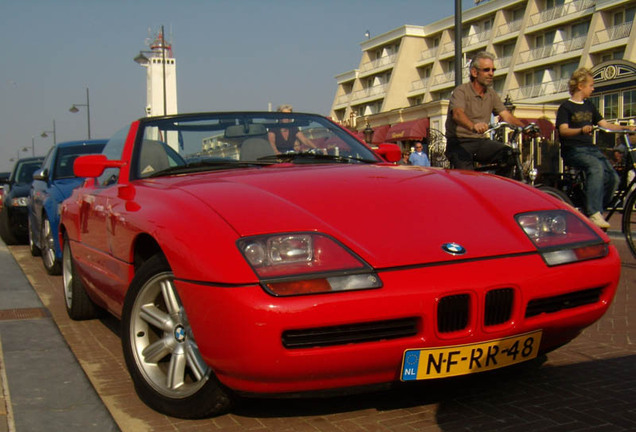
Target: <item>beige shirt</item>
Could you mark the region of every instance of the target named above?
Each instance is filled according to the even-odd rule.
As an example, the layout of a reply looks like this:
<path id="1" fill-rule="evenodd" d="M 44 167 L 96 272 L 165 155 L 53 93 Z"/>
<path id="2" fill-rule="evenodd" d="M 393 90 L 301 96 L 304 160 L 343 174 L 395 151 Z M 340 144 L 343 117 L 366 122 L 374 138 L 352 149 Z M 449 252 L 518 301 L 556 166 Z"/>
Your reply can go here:
<path id="1" fill-rule="evenodd" d="M 490 87 L 488 87 L 483 97 L 477 93 L 470 82 L 461 85 L 454 89 L 451 95 L 446 122 L 446 136 L 449 138 L 484 138 L 484 135 L 473 132 L 462 126 L 455 123 L 452 117 L 452 110 L 455 108 L 461 108 L 470 120 L 474 123 L 491 123 L 491 114 L 497 115 L 506 109 L 496 92 Z"/>

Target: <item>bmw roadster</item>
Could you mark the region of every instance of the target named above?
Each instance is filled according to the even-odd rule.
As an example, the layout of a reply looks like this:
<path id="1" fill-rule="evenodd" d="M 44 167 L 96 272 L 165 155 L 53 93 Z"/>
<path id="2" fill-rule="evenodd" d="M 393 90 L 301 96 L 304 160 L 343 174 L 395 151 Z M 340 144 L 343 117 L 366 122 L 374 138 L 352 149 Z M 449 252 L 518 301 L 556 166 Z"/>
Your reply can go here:
<path id="1" fill-rule="evenodd" d="M 76 176 L 88 178 L 62 205 L 59 233 L 63 251 L 63 285 L 68 313 L 73 319 L 90 319 L 104 309 L 121 319 L 123 353 L 138 394 L 150 407 L 172 416 L 188 418 L 206 417 L 228 411 L 237 394 L 281 395 L 441 378 L 497 369 L 533 359 L 568 342 L 603 315 L 615 295 L 620 269 L 619 255 L 606 236 L 573 208 L 525 184 L 483 173 L 394 165 L 401 153 L 394 145 L 381 145 L 376 152 L 324 116 L 297 113 L 235 112 L 190 114 L 144 118 L 133 122 L 110 139 L 101 154 L 77 157 L 74 167 Z"/>

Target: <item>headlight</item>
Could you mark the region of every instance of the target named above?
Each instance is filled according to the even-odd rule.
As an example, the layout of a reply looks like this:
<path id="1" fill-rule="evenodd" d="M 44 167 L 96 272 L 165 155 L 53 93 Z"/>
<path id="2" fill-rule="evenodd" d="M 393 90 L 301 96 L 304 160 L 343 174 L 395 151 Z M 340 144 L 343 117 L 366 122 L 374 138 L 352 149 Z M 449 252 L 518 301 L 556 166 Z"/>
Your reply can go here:
<path id="1" fill-rule="evenodd" d="M 313 233 L 289 233 L 283 234 L 256 236 L 240 239 L 237 244 L 242 254 L 261 280 L 264 287 L 272 294 L 282 296 L 334 292 L 374 288 L 382 287 L 380 279 L 368 264 L 334 239 L 323 234 Z"/>
<path id="2" fill-rule="evenodd" d="M 608 254 L 608 246 L 596 232 L 573 213 L 565 210 L 550 210 L 518 214 L 516 218 L 517 222 L 538 249 L 546 263 L 550 266 L 603 257 Z"/>
<path id="3" fill-rule="evenodd" d="M 20 197 L 16 198 L 13 198 L 11 201 L 11 205 L 14 207 L 26 207 L 28 203 L 28 197 Z"/>

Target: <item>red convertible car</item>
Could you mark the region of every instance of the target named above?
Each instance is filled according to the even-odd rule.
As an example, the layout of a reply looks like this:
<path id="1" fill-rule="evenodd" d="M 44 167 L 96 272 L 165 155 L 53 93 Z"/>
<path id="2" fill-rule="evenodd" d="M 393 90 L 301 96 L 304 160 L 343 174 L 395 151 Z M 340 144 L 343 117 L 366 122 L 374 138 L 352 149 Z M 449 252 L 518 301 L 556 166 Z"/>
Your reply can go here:
<path id="1" fill-rule="evenodd" d="M 138 395 L 152 408 L 169 415 L 188 419 L 226 413 L 236 396 L 297 394 L 441 378 L 496 369 L 526 361 L 567 343 L 604 314 L 614 297 L 620 270 L 619 256 L 606 235 L 570 206 L 519 182 L 481 173 L 394 165 L 401 153 L 389 144 L 374 152 L 347 131 L 322 116 L 297 113 L 241 112 L 190 114 L 142 118 L 111 137 L 102 154 L 82 156 L 75 161 L 75 175 L 88 178 L 62 205 L 60 235 L 63 248 L 63 282 L 68 314 L 75 319 L 90 319 L 104 309 L 121 319 L 123 352 Z"/>

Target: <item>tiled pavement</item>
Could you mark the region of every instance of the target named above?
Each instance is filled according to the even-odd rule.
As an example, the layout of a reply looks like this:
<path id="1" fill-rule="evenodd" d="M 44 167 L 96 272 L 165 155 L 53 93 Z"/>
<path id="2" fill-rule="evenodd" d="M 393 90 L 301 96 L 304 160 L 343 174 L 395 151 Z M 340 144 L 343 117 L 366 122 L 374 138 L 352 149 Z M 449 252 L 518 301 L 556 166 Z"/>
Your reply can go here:
<path id="1" fill-rule="evenodd" d="M 458 379 L 401 386 L 389 391 L 326 399 L 246 400 L 230 414 L 208 420 L 188 421 L 166 417 L 147 408 L 137 398 L 123 361 L 118 333 L 118 321 L 112 318 L 82 322 L 71 322 L 66 314 L 61 293 L 61 278 L 48 276 L 39 260 L 31 257 L 27 247 L 10 247 L 11 251 L 27 276 L 42 304 L 32 299 L 29 308 L 44 311 L 45 317 L 16 318 L 0 322 L 0 336 L 5 356 L 0 355 L 2 373 L 7 369 L 10 400 L 4 399 L 6 409 L 0 412 L 0 419 L 7 418 L 7 424 L 0 423 L 0 432 L 16 424 L 18 432 L 33 430 L 21 417 L 27 415 L 16 403 L 15 394 L 29 392 L 18 388 L 23 383 L 15 381 L 7 351 L 8 326 L 30 325 L 44 327 L 54 321 L 109 413 L 122 431 L 347 431 L 520 431 L 636 431 L 636 260 L 632 258 L 623 240 L 617 236 L 614 241 L 620 251 L 623 263 L 622 277 L 615 301 L 606 315 L 571 343 L 549 354 L 540 368 L 528 365 Z M 65 412 L 58 421 L 79 422 L 91 417 L 98 430 L 111 430 L 108 416 L 93 407 L 101 418 L 89 412 Z M 0 297 L 0 310 L 13 309 L 19 306 L 7 307 L 5 297 Z M 52 377 L 50 370 L 45 373 L 33 371 L 38 376 Z M 0 282 L 4 288 L 6 275 L 0 273 Z M 72 367 L 74 362 L 65 359 L 64 367 Z M 0 242 L 0 260 L 6 259 Z M 82 390 L 90 396 L 92 388 Z M 31 357 L 31 349 L 23 354 Z M 47 352 L 48 358 L 59 361 Z"/>

